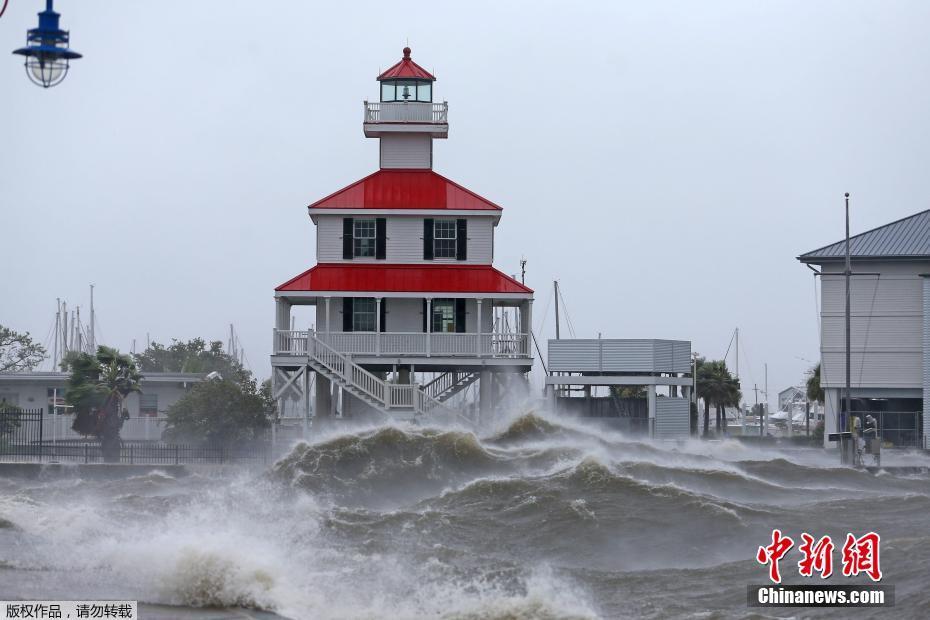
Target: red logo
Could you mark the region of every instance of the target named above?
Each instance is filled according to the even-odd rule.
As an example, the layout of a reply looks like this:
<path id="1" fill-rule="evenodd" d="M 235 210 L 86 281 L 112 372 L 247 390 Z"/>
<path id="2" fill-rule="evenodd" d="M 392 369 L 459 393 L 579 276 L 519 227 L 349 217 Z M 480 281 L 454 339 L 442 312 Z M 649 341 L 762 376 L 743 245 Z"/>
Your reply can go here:
<path id="1" fill-rule="evenodd" d="M 879 561 L 880 536 L 876 533 L 870 532 L 857 539 L 852 533 L 847 533 L 847 538 L 842 550 L 843 562 L 842 572 L 844 576 L 854 576 L 862 572 L 866 573 L 873 581 L 880 581 L 882 577 Z"/>
<path id="2" fill-rule="evenodd" d="M 847 534 L 845 543 L 842 548 L 842 574 L 848 578 L 863 573 L 876 582 L 882 579 L 879 550 L 881 537 L 875 532 L 869 532 L 858 538 L 852 533 Z M 818 540 L 807 532 L 801 534 L 802 542 L 798 548 L 802 556 L 797 565 L 801 576 L 812 577 L 816 571 L 823 580 L 833 575 L 833 554 L 835 546 L 830 536 L 824 536 Z M 771 544 L 757 549 L 756 560 L 763 565 L 768 565 L 770 580 L 775 584 L 781 583 L 779 561 L 784 558 L 794 545 L 792 538 L 783 534 L 779 529 L 773 529 Z"/>
<path id="3" fill-rule="evenodd" d="M 807 533 L 802 533 L 803 542 L 799 548 L 804 557 L 798 563 L 800 576 L 812 577 L 814 570 L 820 573 L 822 580 L 827 578 L 833 573 L 833 564 L 832 557 L 834 546 L 830 536 L 825 536 L 814 544 L 814 537 Z"/>
<path id="4" fill-rule="evenodd" d="M 783 556 L 793 547 L 794 542 L 790 537 L 782 536 L 781 530 L 775 529 L 772 533 L 772 543 L 766 547 L 759 547 L 756 558 L 759 563 L 763 565 L 769 564 L 769 573 L 771 581 L 775 583 L 781 583 L 781 578 L 778 563 Z"/>

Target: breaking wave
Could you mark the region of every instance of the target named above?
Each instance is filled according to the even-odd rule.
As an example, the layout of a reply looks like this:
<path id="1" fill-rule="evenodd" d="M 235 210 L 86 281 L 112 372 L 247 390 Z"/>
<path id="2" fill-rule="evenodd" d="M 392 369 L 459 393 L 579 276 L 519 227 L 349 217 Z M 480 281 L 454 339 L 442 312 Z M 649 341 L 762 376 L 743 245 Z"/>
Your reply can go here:
<path id="1" fill-rule="evenodd" d="M 0 595 L 7 598 L 131 598 L 148 603 L 184 606 L 193 618 L 198 608 L 251 608 L 289 618 L 415 618 L 504 619 L 690 616 L 697 609 L 713 617 L 732 617 L 727 583 L 759 580 L 753 552 L 773 527 L 841 536 L 865 523 L 880 523 L 889 569 L 902 601 L 925 602 L 926 540 L 921 533 L 930 504 L 927 478 L 869 474 L 841 468 L 821 452 L 747 448 L 737 442 L 652 442 L 534 412 L 521 415 L 483 436 L 454 429 L 392 426 L 346 431 L 312 443 L 300 442 L 265 473 L 205 470 L 178 477 L 155 471 L 126 479 L 58 478 L 14 482 L 0 479 Z"/>

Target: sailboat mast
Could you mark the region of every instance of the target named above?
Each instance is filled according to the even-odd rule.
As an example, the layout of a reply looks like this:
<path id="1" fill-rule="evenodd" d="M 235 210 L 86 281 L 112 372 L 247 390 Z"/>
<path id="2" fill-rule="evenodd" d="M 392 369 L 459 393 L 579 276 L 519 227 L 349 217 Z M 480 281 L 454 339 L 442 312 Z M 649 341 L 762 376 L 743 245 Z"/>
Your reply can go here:
<path id="1" fill-rule="evenodd" d="M 560 331 L 559 308 L 559 291 L 558 282 L 556 279 L 553 284 L 554 284 L 555 310 L 555 336 L 556 340 L 560 340 Z"/>

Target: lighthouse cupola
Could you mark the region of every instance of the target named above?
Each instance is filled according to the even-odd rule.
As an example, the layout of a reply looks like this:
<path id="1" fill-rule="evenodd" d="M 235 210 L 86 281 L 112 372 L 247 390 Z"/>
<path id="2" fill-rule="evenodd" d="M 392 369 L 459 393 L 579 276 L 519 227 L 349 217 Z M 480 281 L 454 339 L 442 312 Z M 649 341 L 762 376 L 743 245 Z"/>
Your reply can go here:
<path id="1" fill-rule="evenodd" d="M 436 78 L 414 62 L 411 58 L 411 51 L 410 47 L 404 47 L 402 60 L 376 78 L 381 84 L 381 102 L 432 102 L 432 84 Z"/>
<path id="2" fill-rule="evenodd" d="M 381 168 L 432 168 L 432 138 L 448 138 L 448 104 L 433 102 L 435 76 L 412 60 L 410 47 L 404 47 L 403 58 L 376 78 L 380 85 L 379 102 L 365 101 L 364 133 L 367 137 L 380 138 L 380 152 Z"/>

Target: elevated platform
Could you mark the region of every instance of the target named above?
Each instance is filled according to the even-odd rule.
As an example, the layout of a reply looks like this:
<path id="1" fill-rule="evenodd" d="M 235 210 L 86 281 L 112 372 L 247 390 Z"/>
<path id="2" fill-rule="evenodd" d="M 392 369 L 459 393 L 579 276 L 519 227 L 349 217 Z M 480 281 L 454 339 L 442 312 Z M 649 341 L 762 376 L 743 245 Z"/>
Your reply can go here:
<path id="1" fill-rule="evenodd" d="M 694 395 L 694 378 L 692 374 L 691 345 L 690 341 L 647 339 L 561 339 L 548 341 L 548 375 L 545 380 L 547 390 L 555 400 L 584 398 L 590 401 L 594 387 L 639 386 L 645 388 L 648 420 L 646 428 L 650 437 L 662 439 L 683 439 L 691 436 L 690 405 Z M 667 394 L 658 395 L 657 388 L 666 387 Z M 582 392 L 582 397 L 571 395 Z"/>

